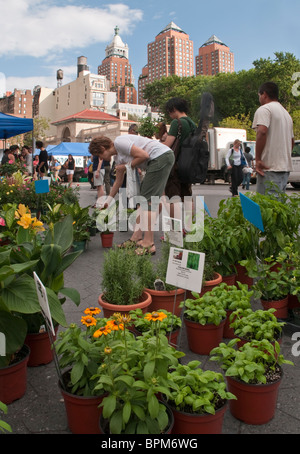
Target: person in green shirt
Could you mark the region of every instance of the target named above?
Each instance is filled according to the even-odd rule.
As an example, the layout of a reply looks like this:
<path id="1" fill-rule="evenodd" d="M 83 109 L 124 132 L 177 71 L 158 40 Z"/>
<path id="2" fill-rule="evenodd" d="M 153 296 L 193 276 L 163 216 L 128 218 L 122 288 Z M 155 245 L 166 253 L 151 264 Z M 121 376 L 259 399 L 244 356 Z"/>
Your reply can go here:
<path id="1" fill-rule="evenodd" d="M 172 98 L 166 103 L 165 108 L 166 112 L 168 113 L 172 120 L 167 138 L 165 139 L 164 144 L 174 150 L 175 158 L 180 151 L 180 145 L 196 127 L 196 125 L 190 117 L 188 117 L 188 104 L 186 100 L 182 98 L 176 97 Z M 176 166 L 176 161 L 169 176 L 165 189 L 165 195 L 170 199 L 173 197 L 178 196 L 183 201 L 186 196 L 192 197 L 192 190 L 191 185 L 181 182 L 177 173 Z M 181 132 L 178 147 L 174 149 L 180 126 L 181 124 Z M 174 204 L 170 203 L 170 217 L 174 217 Z"/>

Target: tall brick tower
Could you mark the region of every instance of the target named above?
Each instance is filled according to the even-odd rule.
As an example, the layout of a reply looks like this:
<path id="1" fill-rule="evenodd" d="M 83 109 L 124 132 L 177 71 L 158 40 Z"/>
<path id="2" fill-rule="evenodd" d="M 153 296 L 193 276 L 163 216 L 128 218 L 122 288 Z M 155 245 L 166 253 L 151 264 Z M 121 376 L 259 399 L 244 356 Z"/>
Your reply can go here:
<path id="1" fill-rule="evenodd" d="M 124 103 L 136 104 L 137 100 L 137 93 L 134 84 L 134 79 L 132 69 L 128 59 L 129 52 L 128 45 L 124 44 L 119 34 L 119 29 L 117 25 L 114 30 L 115 34 L 111 43 L 107 46 L 105 51 L 106 55 L 101 65 L 98 66 L 98 75 L 105 75 L 110 82 L 110 90 L 117 92 L 117 102 Z"/>
<path id="2" fill-rule="evenodd" d="M 143 95 L 143 90 L 147 84 L 152 82 L 156 79 L 160 79 L 164 76 L 177 75 L 181 77 L 194 76 L 194 66 L 193 41 L 189 39 L 189 35 L 185 32 L 172 21 L 156 36 L 154 41 L 148 44 L 147 49 L 147 56 L 148 62 L 146 66 L 142 69 L 142 73 L 139 77 L 138 85 L 139 97 L 139 104 L 144 104 Z"/>
<path id="3" fill-rule="evenodd" d="M 198 55 L 195 57 L 196 75 L 214 75 L 220 73 L 230 73 L 234 72 L 234 54 L 230 51 L 229 47 L 225 44 L 218 38 L 214 34 L 199 48 Z"/>

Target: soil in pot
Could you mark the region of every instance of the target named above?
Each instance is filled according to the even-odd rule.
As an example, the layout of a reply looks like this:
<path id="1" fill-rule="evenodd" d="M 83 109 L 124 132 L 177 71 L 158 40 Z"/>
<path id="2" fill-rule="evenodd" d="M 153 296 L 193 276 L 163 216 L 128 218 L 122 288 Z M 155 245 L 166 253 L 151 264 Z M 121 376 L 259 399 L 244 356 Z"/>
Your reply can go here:
<path id="1" fill-rule="evenodd" d="M 0 368 L 0 401 L 7 405 L 22 397 L 25 393 L 27 388 L 27 365 L 29 357 L 30 351 L 29 347 L 25 344 L 20 351 L 16 354 L 14 359 L 10 365 L 6 367 Z"/>
<path id="2" fill-rule="evenodd" d="M 104 397 L 105 396 L 92 396 L 88 397 L 73 395 L 67 387 L 69 372 L 69 370 L 63 374 L 63 378 L 66 389 L 63 388 L 59 381 L 59 387 L 64 400 L 68 423 L 69 428 L 73 434 L 100 434 L 99 421 L 102 412 L 102 408 L 100 405 Z"/>
<path id="3" fill-rule="evenodd" d="M 197 353 L 201 355 L 208 355 L 213 348 L 217 347 L 222 340 L 225 322 L 225 318 L 219 325 L 212 324 L 202 325 L 199 323 L 189 320 L 184 317 L 184 320 L 186 328 L 188 343 L 189 347 L 192 352 Z"/>
<path id="4" fill-rule="evenodd" d="M 230 411 L 233 416 L 247 424 L 256 425 L 266 424 L 274 417 L 277 402 L 278 392 L 282 377 L 282 371 L 279 367 L 274 373 L 270 373 L 267 378 L 267 384 L 247 384 L 232 377 L 227 377 L 228 391 L 234 394 L 237 398 L 237 400 L 231 400 L 229 403 Z"/>

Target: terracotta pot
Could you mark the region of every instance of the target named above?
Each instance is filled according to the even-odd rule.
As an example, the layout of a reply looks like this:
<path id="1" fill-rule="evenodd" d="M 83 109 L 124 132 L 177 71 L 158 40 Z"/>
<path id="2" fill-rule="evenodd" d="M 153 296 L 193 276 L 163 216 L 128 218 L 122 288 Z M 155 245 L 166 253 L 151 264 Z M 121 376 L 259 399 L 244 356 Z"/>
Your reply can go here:
<path id="1" fill-rule="evenodd" d="M 30 349 L 30 354 L 28 362 L 28 367 L 33 367 L 43 365 L 50 363 L 53 359 L 53 353 L 48 333 L 44 332 L 45 333 L 31 333 L 27 334 L 25 341 L 26 345 L 28 345 Z M 56 327 L 55 331 L 57 334 L 58 327 Z M 54 340 L 57 339 L 55 335 Z"/>
<path id="2" fill-rule="evenodd" d="M 103 232 L 101 233 L 100 234 L 102 246 L 104 248 L 108 248 L 112 247 L 113 243 L 114 232 L 105 233 Z"/>
<path id="3" fill-rule="evenodd" d="M 226 310 L 226 317 L 224 327 L 223 337 L 229 339 L 235 338 L 236 337 L 234 333 L 234 329 L 230 327 L 231 320 L 230 322 L 229 318 L 233 311 L 231 310 Z"/>
<path id="4" fill-rule="evenodd" d="M 217 410 L 214 415 L 210 414 L 201 414 L 201 415 L 182 412 L 176 410 L 171 407 L 174 417 L 174 424 L 172 434 L 221 434 L 222 432 L 223 420 L 227 405 L 225 405 Z"/>
<path id="5" fill-rule="evenodd" d="M 274 314 L 277 318 L 282 319 L 288 318 L 288 296 L 286 296 L 286 297 L 280 300 L 266 301 L 262 299 L 261 298 L 261 303 L 263 307 L 264 310 L 267 310 L 271 308 L 275 308 L 277 312 L 274 312 Z"/>
<path id="6" fill-rule="evenodd" d="M 100 405 L 104 397 L 105 396 L 95 396 L 85 397 L 72 394 L 64 390 L 60 382 L 59 383 L 59 387 L 64 400 L 69 429 L 70 429 L 73 434 L 100 434 L 99 421 L 102 412 L 102 408 Z"/>
<path id="7" fill-rule="evenodd" d="M 281 382 L 282 377 L 275 382 L 270 384 L 263 384 L 259 385 L 251 384 L 247 384 L 232 377 L 227 377 L 228 391 L 234 394 L 237 398 L 237 400 L 230 400 L 229 404 L 231 415 L 247 424 L 256 425 L 265 424 L 271 420 L 275 414 L 279 387 Z"/>
<path id="8" fill-rule="evenodd" d="M 7 405 L 20 398 L 25 394 L 27 387 L 27 365 L 29 357 L 30 350 L 28 346 L 24 345 L 20 351 L 20 359 L 15 363 L 5 367 L 0 368 L 0 401 Z"/>
<path id="9" fill-rule="evenodd" d="M 236 264 L 237 274 L 236 278 L 236 282 L 240 282 L 243 284 L 247 284 L 250 288 L 253 284 L 253 278 L 251 278 L 247 275 L 247 271 L 245 267 L 240 265 L 241 264 Z"/>
<path id="10" fill-rule="evenodd" d="M 222 282 L 224 282 L 228 285 L 235 285 L 237 276 L 237 273 L 233 273 L 233 274 L 226 276 L 222 276 Z"/>
<path id="11" fill-rule="evenodd" d="M 103 299 L 104 295 L 102 292 L 99 297 L 98 302 L 99 304 L 102 308 L 104 317 L 107 318 L 111 317 L 114 313 L 118 312 L 119 313 L 127 313 L 132 310 L 141 309 L 142 309 L 143 313 L 146 313 L 151 303 L 151 296 L 148 292 L 144 291 L 142 295 L 141 302 L 137 303 L 138 304 L 126 305 L 119 305 L 108 303 Z"/>
<path id="12" fill-rule="evenodd" d="M 291 309 L 298 308 L 300 307 L 300 303 L 299 299 L 297 295 L 289 295 L 288 298 L 288 308 Z"/>
<path id="13" fill-rule="evenodd" d="M 189 319 L 184 318 L 186 328 L 188 343 L 189 347 L 192 352 L 197 353 L 201 355 L 208 355 L 213 348 L 217 347 L 222 340 L 223 336 L 223 332 L 225 323 L 225 319 L 218 325 L 213 324 L 201 325 L 200 323 L 188 320 Z"/>
<path id="14" fill-rule="evenodd" d="M 179 317 L 182 309 L 179 307 L 180 303 L 184 300 L 185 290 L 183 289 L 177 289 L 177 295 L 176 290 L 168 291 L 159 291 L 146 288 L 145 291 L 151 295 L 152 301 L 149 308 L 150 312 L 159 310 L 164 309 L 169 312 L 173 313 Z M 176 294 L 176 301 L 174 308 L 175 296 Z"/>
<path id="15" fill-rule="evenodd" d="M 170 434 L 174 433 L 172 432 L 174 425 L 174 416 L 172 411 L 168 404 L 165 402 L 160 400 L 160 403 L 164 405 L 166 408 L 167 413 L 169 417 L 169 423 L 165 429 L 162 433 L 163 435 L 166 434 Z M 101 413 L 99 424 L 100 429 L 100 433 L 104 435 L 108 435 L 110 434 L 109 430 L 108 419 L 104 419 L 102 414 Z"/>

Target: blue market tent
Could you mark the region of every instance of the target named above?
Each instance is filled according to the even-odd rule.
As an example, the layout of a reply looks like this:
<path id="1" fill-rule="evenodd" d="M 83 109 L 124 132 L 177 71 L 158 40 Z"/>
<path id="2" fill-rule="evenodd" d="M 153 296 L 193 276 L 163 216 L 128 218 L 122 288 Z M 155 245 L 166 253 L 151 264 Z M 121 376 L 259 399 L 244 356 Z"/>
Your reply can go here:
<path id="1" fill-rule="evenodd" d="M 58 145 L 50 149 L 47 148 L 48 154 L 55 156 L 66 156 L 70 154 L 74 157 L 77 156 L 90 156 L 90 154 L 88 150 L 89 144 L 90 143 L 79 143 L 67 142 L 63 142 Z"/>
<path id="2" fill-rule="evenodd" d="M 0 112 L 0 139 L 6 139 L 11 137 L 34 130 L 33 119 L 15 117 L 11 115 L 5 114 Z"/>

